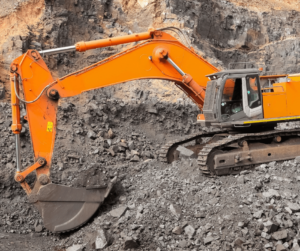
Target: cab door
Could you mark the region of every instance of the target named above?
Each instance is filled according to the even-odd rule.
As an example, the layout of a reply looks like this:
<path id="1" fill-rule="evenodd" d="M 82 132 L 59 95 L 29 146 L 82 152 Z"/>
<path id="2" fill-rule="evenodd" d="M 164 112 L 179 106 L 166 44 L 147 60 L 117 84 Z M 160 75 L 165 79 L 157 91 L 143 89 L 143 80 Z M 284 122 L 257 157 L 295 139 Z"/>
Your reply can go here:
<path id="1" fill-rule="evenodd" d="M 250 118 L 256 117 L 262 115 L 262 107 L 261 92 L 260 87 L 259 78 L 256 74 L 252 76 L 247 76 L 243 78 L 242 77 L 243 101 L 243 109 L 247 117 Z"/>

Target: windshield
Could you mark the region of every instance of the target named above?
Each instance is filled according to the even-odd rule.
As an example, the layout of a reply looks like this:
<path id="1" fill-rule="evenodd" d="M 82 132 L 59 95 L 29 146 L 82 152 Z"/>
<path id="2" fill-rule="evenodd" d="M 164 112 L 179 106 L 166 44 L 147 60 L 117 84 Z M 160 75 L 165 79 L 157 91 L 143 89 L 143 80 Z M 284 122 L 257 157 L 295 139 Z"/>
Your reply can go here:
<path id="1" fill-rule="evenodd" d="M 223 89 L 221 107 L 221 114 L 223 115 L 227 115 L 228 118 L 231 114 L 235 114 L 243 110 L 242 101 L 242 80 L 241 78 L 237 78 L 235 79 L 227 79 Z"/>

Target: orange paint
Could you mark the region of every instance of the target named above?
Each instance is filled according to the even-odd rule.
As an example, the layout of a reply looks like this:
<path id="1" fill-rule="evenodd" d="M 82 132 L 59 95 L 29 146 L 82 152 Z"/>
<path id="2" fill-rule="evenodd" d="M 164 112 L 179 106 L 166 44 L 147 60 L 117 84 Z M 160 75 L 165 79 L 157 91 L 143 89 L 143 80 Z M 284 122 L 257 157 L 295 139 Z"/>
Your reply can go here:
<path id="1" fill-rule="evenodd" d="M 76 46 L 76 50 L 80 52 L 83 52 L 87 50 L 105 47 L 134 42 L 150 39 L 152 36 L 153 31 L 149 29 L 149 32 L 142 33 L 129 35 L 127 36 L 112 38 L 98 40 L 94 41 L 84 42 L 79 42 L 74 46 Z"/>
<path id="2" fill-rule="evenodd" d="M 13 133 L 16 134 L 20 134 L 22 127 L 20 120 L 20 113 L 19 100 L 16 95 L 15 92 L 15 85 L 14 80 L 16 77 L 16 91 L 19 92 L 18 77 L 19 76 L 15 73 L 11 73 L 10 75 L 11 87 L 11 98 L 12 116 L 12 123 L 11 128 Z M 13 67 L 15 66 L 11 66 Z M 12 68 L 14 69 L 16 68 Z"/>
<path id="3" fill-rule="evenodd" d="M 300 89 L 300 82 L 292 81 L 293 82 L 278 83 L 273 85 L 273 88 L 265 88 L 268 89 L 273 89 L 274 92 L 267 92 L 262 94 L 263 100 L 264 118 L 276 118 L 294 116 L 298 116 L 299 114 L 300 101 L 299 97 Z"/>
<path id="4" fill-rule="evenodd" d="M 289 116 L 287 114 L 287 109 L 286 94 L 282 92 L 283 93 L 270 92 L 272 93 L 263 93 L 263 104 L 264 118 L 270 118 L 285 117 Z"/>
<path id="5" fill-rule="evenodd" d="M 46 165 L 36 169 L 37 165 L 35 164 L 25 170 L 23 174 L 36 170 L 37 177 L 43 173 L 49 176 L 54 145 L 57 125 L 56 117 L 58 102 L 49 98 L 48 94 L 58 92 L 60 98 L 65 98 L 74 96 L 86 91 L 99 88 L 139 79 L 163 79 L 172 81 L 188 95 L 201 109 L 204 103 L 205 89 L 208 80 L 205 76 L 219 71 L 213 66 L 199 56 L 192 50 L 186 47 L 169 34 L 159 31 L 151 31 L 123 37 L 90 42 L 83 42 L 76 45 L 78 51 L 83 51 L 111 45 L 133 42 L 142 40 L 146 41 L 118 54 L 78 71 L 56 80 L 54 80 L 47 66 L 38 52 L 31 50 L 14 60 L 12 65 L 17 67 L 16 73 L 21 77 L 22 81 L 25 100 L 30 101 L 35 99 L 47 85 L 51 84 L 51 87 L 35 102 L 27 105 L 27 118 L 34 152 L 35 162 L 39 157 L 43 157 L 46 161 Z M 165 59 L 158 56 L 158 51 L 164 51 L 187 75 L 183 78 Z M 18 133 L 20 129 L 19 111 L 13 105 L 13 117 L 14 133 Z M 12 102 L 18 102 L 12 87 Z M 22 182 L 22 186 L 29 193 L 28 185 Z M 35 186 L 39 186 L 37 181 Z"/>
<path id="6" fill-rule="evenodd" d="M 205 115 L 204 114 L 200 114 L 197 116 L 197 120 L 200 121 L 205 121 Z"/>

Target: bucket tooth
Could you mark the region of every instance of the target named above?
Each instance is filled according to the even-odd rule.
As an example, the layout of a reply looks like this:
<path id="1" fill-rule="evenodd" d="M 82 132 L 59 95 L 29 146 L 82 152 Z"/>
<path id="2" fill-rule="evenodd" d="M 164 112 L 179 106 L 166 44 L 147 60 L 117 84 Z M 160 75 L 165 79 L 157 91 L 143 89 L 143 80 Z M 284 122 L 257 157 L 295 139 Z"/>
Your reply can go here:
<path id="1" fill-rule="evenodd" d="M 53 233 L 66 232 L 70 231 L 79 227 L 88 221 L 94 214 L 103 202 L 110 192 L 116 180 L 116 176 L 114 179 L 104 186 L 97 186 L 94 188 L 89 187 L 79 188 L 75 188 L 51 183 L 40 188 L 36 196 L 36 200 L 35 205 L 38 209 L 43 219 L 45 227 Z"/>

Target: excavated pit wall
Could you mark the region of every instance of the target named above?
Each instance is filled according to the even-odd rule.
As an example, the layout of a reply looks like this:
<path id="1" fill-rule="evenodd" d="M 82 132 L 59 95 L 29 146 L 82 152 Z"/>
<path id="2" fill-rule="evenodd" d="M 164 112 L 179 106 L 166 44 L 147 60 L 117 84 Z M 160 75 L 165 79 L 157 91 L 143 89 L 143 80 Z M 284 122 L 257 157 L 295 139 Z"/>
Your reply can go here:
<path id="1" fill-rule="evenodd" d="M 1 45 L 2 49 L 1 54 L 2 61 L 1 68 L 2 73 L 0 81 L 5 85 L 8 99 L 9 86 L 7 73 L 12 59 L 20 55 L 28 49 L 46 49 L 71 45 L 79 41 L 99 39 L 145 31 L 151 26 L 158 27 L 173 25 L 184 29 L 201 55 L 219 68 L 231 68 L 244 67 L 244 65 L 231 64 L 238 62 L 254 62 L 259 66 L 263 66 L 268 73 L 299 73 L 299 34 L 300 28 L 299 23 L 300 19 L 299 12 L 295 10 L 257 10 L 236 5 L 228 1 L 206 0 L 193 1 L 159 0 L 152 1 L 114 0 L 89 1 L 69 0 L 67 1 L 45 1 L 44 14 L 38 19 L 27 25 L 27 32 L 22 31 L 22 35 L 17 34 L 9 36 Z M 67 53 L 46 57 L 45 60 L 55 77 L 62 76 L 103 59 L 125 49 L 128 45 L 120 45 L 115 47 L 99 49 L 82 53 Z M 154 91 L 156 97 L 165 94 L 158 91 L 157 96 L 157 89 L 161 89 L 161 83 L 156 81 L 141 81 L 137 81 L 128 86 L 137 89 L 141 89 L 141 83 L 146 84 L 151 96 Z M 129 89 L 126 84 L 116 88 L 111 88 L 115 95 L 121 99 L 128 98 L 121 95 Z M 164 97 L 162 99 L 174 102 L 179 98 L 183 98 L 182 92 L 171 86 L 172 96 L 177 96 L 176 98 Z M 16 9 L 22 14 L 22 7 L 26 13 L 26 5 L 21 5 Z"/>
<path id="2" fill-rule="evenodd" d="M 171 0 L 170 6 L 177 15 L 183 18 L 185 22 L 185 26 L 193 30 L 193 34 L 194 42 L 200 50 L 205 52 L 212 58 L 217 58 L 223 63 L 226 68 L 233 67 L 237 68 L 244 65 L 230 65 L 230 63 L 241 62 L 254 62 L 266 67 L 266 71 L 274 73 L 295 73 L 300 71 L 299 66 L 299 44 L 300 22 L 300 13 L 295 10 L 283 10 L 285 11 L 271 9 L 268 11 L 256 11 L 243 7 L 238 6 L 228 1 L 205 0 L 197 1 L 181 1 Z"/>

